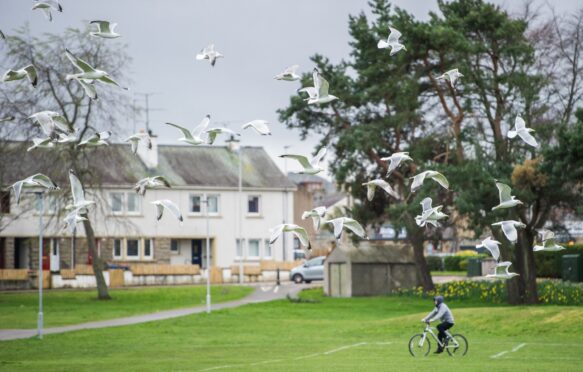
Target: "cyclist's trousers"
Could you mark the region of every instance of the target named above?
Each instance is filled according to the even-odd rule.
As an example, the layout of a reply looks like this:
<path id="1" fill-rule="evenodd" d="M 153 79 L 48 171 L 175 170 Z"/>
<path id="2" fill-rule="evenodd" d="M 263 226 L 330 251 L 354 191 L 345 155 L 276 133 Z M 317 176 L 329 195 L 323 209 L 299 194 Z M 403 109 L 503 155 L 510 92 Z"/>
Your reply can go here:
<path id="1" fill-rule="evenodd" d="M 438 335 L 438 339 L 443 343 L 446 337 L 445 331 L 449 329 L 454 326 L 454 324 L 449 322 L 443 322 L 437 326 L 438 331 L 439 331 Z"/>

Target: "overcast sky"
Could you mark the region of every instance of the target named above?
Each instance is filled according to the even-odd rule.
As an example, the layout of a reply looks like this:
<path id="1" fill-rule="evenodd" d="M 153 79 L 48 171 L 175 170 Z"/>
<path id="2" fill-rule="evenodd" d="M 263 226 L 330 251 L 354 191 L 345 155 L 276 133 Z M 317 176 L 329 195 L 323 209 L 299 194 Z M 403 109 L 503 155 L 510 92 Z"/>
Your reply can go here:
<path id="1" fill-rule="evenodd" d="M 300 64 L 300 71 L 311 71 L 313 66 L 308 58 L 317 52 L 337 62 L 349 55 L 348 15 L 367 12 L 367 0 L 305 0 L 285 1 L 263 0 L 92 0 L 61 0 L 64 12 L 54 15 L 52 24 L 39 12 L 30 10 L 32 2 L 24 0 L 0 0 L 0 28 L 5 34 L 29 21 L 33 33 L 51 32 L 58 33 L 69 27 L 83 28 L 85 20 L 108 20 L 119 24 L 117 30 L 123 37 L 108 42 L 128 45 L 133 62 L 129 69 L 129 76 L 133 81 L 128 94 L 143 104 L 143 97 L 136 93 L 151 92 L 150 107 L 163 110 L 150 112 L 150 128 L 158 135 L 160 143 L 175 143 L 179 135 L 178 131 L 163 124 L 170 121 L 192 128 L 209 112 L 212 116 L 212 123 L 239 130 L 241 124 L 254 119 L 264 119 L 270 121 L 273 135 L 267 138 L 250 131 L 243 133 L 242 145 L 264 146 L 281 168 L 284 162 L 276 156 L 283 153 L 283 147 L 289 144 L 291 153 L 311 153 L 318 139 L 313 137 L 301 142 L 298 132 L 286 129 L 277 119 L 276 109 L 286 106 L 299 87 L 299 82 L 274 81 L 272 77 L 290 65 Z M 420 0 L 400 0 L 393 3 L 424 19 L 430 10 L 436 10 L 436 1 Z M 208 43 L 214 43 L 217 50 L 226 55 L 212 69 L 206 61 L 195 61 L 195 54 Z M 554 0 L 553 4 L 559 12 L 569 12 L 581 6 L 580 1 L 566 0 Z M 520 7 L 521 1 L 494 1 L 515 11 Z M 300 170 L 294 161 L 288 161 L 288 171 Z M 138 119 L 137 128 L 144 128 L 144 117 Z M 127 123 L 127 134 L 133 130 L 132 120 Z"/>

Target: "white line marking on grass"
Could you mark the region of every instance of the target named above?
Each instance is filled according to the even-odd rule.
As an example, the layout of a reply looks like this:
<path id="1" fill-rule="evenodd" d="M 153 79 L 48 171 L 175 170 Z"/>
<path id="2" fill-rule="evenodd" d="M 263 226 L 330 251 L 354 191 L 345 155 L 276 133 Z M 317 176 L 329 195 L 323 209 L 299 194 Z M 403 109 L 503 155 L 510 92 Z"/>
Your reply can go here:
<path id="1" fill-rule="evenodd" d="M 361 346 L 367 344 L 366 342 L 360 342 L 362 343 L 357 343 L 355 344 L 343 346 L 336 349 L 331 350 L 323 353 L 323 355 L 327 355 L 340 351 L 350 348 L 355 347 Z"/>
<path id="2" fill-rule="evenodd" d="M 322 353 L 315 353 L 313 354 L 307 355 L 294 358 L 294 360 L 298 360 L 310 358 L 317 356 L 322 355 Z"/>
<path id="3" fill-rule="evenodd" d="M 284 360 L 282 359 L 277 359 L 273 360 L 269 360 L 258 362 L 252 363 L 248 365 L 252 366 L 263 364 L 272 363 L 278 362 Z"/>
<path id="4" fill-rule="evenodd" d="M 509 351 L 503 351 L 494 355 L 493 355 L 489 358 L 495 359 L 500 357 L 510 352 L 515 352 L 519 350 L 523 347 L 526 346 L 526 343 L 523 343 L 516 346 L 512 349 Z"/>
<path id="5" fill-rule="evenodd" d="M 517 351 L 526 345 L 526 343 L 521 343 L 523 344 L 520 344 L 515 347 L 510 351 L 515 352 Z"/>
<path id="6" fill-rule="evenodd" d="M 222 369 L 234 367 L 241 366 L 239 365 L 224 365 L 222 366 L 210 367 L 210 368 L 199 370 L 200 372 L 204 371 L 208 371 Z"/>
<path id="7" fill-rule="evenodd" d="M 273 293 L 278 293 L 279 289 L 279 286 L 276 286 L 273 291 Z"/>
<path id="8" fill-rule="evenodd" d="M 376 342 L 375 345 L 388 345 L 393 344 L 393 342 Z"/>

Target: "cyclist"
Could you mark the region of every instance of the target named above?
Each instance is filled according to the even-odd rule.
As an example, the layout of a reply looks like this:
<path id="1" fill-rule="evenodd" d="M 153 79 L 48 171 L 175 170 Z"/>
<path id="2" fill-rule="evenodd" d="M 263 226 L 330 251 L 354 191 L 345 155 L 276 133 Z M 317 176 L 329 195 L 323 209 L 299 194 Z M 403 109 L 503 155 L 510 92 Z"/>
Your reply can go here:
<path id="1" fill-rule="evenodd" d="M 422 319 L 422 321 L 429 324 L 431 322 L 437 320 L 443 321 L 437 326 L 438 332 L 438 338 L 441 343 L 438 347 L 437 351 L 433 353 L 438 354 L 443 352 L 443 347 L 446 337 L 445 331 L 449 329 L 454 326 L 454 319 L 452 314 L 448 306 L 443 302 L 445 297 L 441 296 L 435 296 L 434 299 L 435 309 Z"/>

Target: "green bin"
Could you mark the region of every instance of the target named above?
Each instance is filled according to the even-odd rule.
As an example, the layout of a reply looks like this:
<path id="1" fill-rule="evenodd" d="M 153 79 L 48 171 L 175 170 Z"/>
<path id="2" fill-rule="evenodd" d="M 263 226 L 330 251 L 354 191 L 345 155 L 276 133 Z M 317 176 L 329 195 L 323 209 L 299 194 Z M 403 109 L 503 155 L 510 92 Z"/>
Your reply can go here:
<path id="1" fill-rule="evenodd" d="M 562 255 L 562 266 L 561 270 L 562 274 L 562 278 L 564 281 L 577 282 L 583 282 L 583 255 L 579 254 L 572 254 L 568 255 Z"/>
<path id="2" fill-rule="evenodd" d="M 481 261 L 479 258 L 469 258 L 468 260 L 467 273 L 468 277 L 482 276 Z"/>

